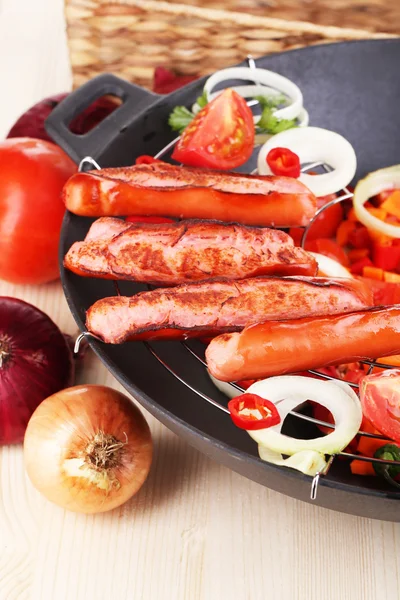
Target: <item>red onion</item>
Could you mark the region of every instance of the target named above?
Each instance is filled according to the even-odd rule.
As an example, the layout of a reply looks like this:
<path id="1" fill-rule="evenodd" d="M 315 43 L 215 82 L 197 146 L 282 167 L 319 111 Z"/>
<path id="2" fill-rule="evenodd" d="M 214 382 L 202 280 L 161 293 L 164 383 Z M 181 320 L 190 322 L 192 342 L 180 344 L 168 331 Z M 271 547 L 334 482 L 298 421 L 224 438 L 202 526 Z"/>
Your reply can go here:
<path id="1" fill-rule="evenodd" d="M 30 107 L 14 124 L 7 135 L 7 138 L 22 137 L 29 137 L 54 142 L 47 133 L 44 126 L 45 121 L 55 107 L 69 95 L 66 93 L 62 93 L 45 99 Z M 92 129 L 107 116 L 117 108 L 120 103 L 119 99 L 112 96 L 105 96 L 96 100 L 69 124 L 70 131 L 79 135 L 86 133 Z"/>
<path id="2" fill-rule="evenodd" d="M 74 372 L 74 363 L 69 345 L 61 331 L 45 313 L 24 301 L 9 297 L 0 297 L 0 444 L 22 443 L 27 424 L 32 414 L 41 401 L 56 392 L 68 386 L 73 382 Z"/>

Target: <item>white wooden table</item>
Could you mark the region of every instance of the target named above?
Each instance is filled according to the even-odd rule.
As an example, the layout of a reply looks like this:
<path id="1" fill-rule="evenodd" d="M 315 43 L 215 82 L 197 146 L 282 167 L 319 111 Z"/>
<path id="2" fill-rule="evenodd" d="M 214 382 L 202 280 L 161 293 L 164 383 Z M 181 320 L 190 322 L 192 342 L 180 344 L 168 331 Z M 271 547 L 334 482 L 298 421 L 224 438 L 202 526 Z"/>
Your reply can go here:
<path id="1" fill-rule="evenodd" d="M 189 447 L 150 416 L 146 415 L 151 426 L 155 444 L 155 458 L 149 479 L 136 497 L 126 505 L 108 514 L 86 516 L 69 513 L 47 502 L 33 489 L 24 472 L 21 446 L 0 449 L 0 600 L 363 600 L 395 600 L 399 599 L 400 529 L 398 525 L 342 515 L 290 499 L 257 485 L 213 462 Z M 70 75 L 65 39 L 62 0 L 0 0 L 0 139 L 4 136 L 16 117 L 34 102 L 47 95 L 70 89 Z M 76 329 L 68 310 L 59 283 L 38 287 L 18 286 L 0 283 L 0 293 L 23 298 L 47 312 L 64 331 L 74 333 Z M 82 381 L 119 386 L 96 359 L 91 357 L 87 362 Z"/>

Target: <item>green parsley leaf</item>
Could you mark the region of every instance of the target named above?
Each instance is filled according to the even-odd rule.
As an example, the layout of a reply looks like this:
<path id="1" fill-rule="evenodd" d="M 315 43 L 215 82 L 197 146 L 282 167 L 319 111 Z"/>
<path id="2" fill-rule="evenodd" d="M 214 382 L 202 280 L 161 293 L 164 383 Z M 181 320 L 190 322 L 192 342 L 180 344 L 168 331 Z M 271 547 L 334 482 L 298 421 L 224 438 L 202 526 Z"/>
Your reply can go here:
<path id="1" fill-rule="evenodd" d="M 205 107 L 208 103 L 207 95 L 204 91 L 203 94 L 197 98 L 196 102 L 200 107 L 201 108 Z"/>
<path id="2" fill-rule="evenodd" d="M 280 119 L 275 116 L 272 109 L 266 106 L 263 110 L 260 121 L 257 124 L 257 128 L 259 133 L 263 133 L 276 134 L 289 129 L 296 127 L 297 123 L 295 119 Z"/>
<path id="3" fill-rule="evenodd" d="M 186 127 L 187 127 L 194 117 L 193 113 L 184 106 L 176 106 L 173 110 L 169 116 L 168 123 L 173 130 L 182 133 Z"/>
<path id="4" fill-rule="evenodd" d="M 287 97 L 282 94 L 274 96 L 256 96 L 255 98 L 259 103 L 263 109 L 266 108 L 273 109 L 271 108 L 276 108 L 283 105 L 284 107 L 287 103 Z"/>

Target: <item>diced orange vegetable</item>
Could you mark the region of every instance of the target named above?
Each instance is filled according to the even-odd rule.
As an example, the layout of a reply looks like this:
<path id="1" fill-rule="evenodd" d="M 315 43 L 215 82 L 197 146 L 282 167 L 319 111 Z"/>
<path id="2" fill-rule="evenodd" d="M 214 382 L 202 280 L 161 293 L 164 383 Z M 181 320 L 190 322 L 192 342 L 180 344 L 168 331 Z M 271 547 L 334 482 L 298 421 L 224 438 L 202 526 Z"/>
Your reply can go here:
<path id="1" fill-rule="evenodd" d="M 391 440 L 381 440 L 373 438 L 365 437 L 366 436 L 361 436 L 358 444 L 357 451 L 361 455 L 369 457 L 373 457 L 376 451 L 387 443 L 391 443 Z M 377 430 L 373 433 L 379 433 Z"/>
<path id="2" fill-rule="evenodd" d="M 371 266 L 365 266 L 363 269 L 363 276 L 369 278 L 374 279 L 379 281 L 383 281 L 383 276 L 384 272 L 383 269 Z"/>
<path id="3" fill-rule="evenodd" d="M 386 444 L 391 442 L 391 440 L 382 440 L 359 435 L 359 439 L 357 449 L 357 453 L 364 456 L 372 458 L 377 450 Z M 372 463 L 354 459 L 350 464 L 351 473 L 359 475 L 372 476 L 376 475 Z M 364 416 L 360 430 L 365 432 L 379 434 L 380 432 L 376 430 L 370 422 L 365 417 Z"/>
<path id="4" fill-rule="evenodd" d="M 391 246 L 394 239 L 387 235 L 372 229 L 368 229 L 369 234 L 372 240 L 376 243 L 382 246 L 385 245 Z"/>
<path id="5" fill-rule="evenodd" d="M 378 432 L 369 420 L 368 420 L 363 414 L 362 421 L 360 428 L 360 432 L 361 431 L 369 433 L 374 433 L 378 434 L 381 432 Z M 364 365 L 362 366 L 366 367 L 368 366 Z"/>
<path id="6" fill-rule="evenodd" d="M 384 210 L 389 214 L 394 216 L 400 219 L 400 190 L 394 190 L 383 203 L 380 208 Z"/>
<path id="7" fill-rule="evenodd" d="M 393 356 L 389 356 L 376 359 L 378 363 L 381 363 L 397 367 L 400 367 L 400 355 L 391 355 Z"/>
<path id="8" fill-rule="evenodd" d="M 352 474 L 357 475 L 368 476 L 372 476 L 376 475 L 375 471 L 373 467 L 372 463 L 364 461 L 353 459 L 350 464 L 350 469 Z"/>
<path id="9" fill-rule="evenodd" d="M 387 211 L 386 211 L 381 207 L 382 208 L 369 207 L 367 209 L 370 214 L 383 221 L 385 221 L 385 220 L 387 216 Z"/>
<path id="10" fill-rule="evenodd" d="M 363 258 L 368 257 L 370 250 L 367 248 L 361 248 L 359 249 L 353 249 L 348 251 L 348 256 L 351 264 Z"/>
<path id="11" fill-rule="evenodd" d="M 376 195 L 376 197 L 375 197 L 379 205 L 380 205 L 396 190 L 394 189 L 386 189 Z"/>
<path id="12" fill-rule="evenodd" d="M 400 275 L 396 273 L 388 271 L 384 271 L 383 276 L 384 281 L 392 283 L 400 283 Z"/>
<path id="13" fill-rule="evenodd" d="M 349 237 L 350 232 L 354 229 L 355 225 L 354 221 L 344 220 L 339 225 L 336 232 L 336 240 L 337 244 L 343 247 L 348 243 Z"/>

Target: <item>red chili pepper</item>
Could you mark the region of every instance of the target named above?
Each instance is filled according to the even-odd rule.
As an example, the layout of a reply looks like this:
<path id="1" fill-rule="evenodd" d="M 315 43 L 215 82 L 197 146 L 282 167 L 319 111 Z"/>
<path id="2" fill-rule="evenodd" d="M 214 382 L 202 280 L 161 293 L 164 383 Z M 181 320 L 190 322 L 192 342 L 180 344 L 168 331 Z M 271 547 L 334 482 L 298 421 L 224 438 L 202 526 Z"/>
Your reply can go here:
<path id="1" fill-rule="evenodd" d="M 150 164 L 162 162 L 164 161 L 162 161 L 153 157 L 149 155 L 142 155 L 138 157 L 137 157 L 135 161 L 136 166 L 137 165 L 146 164 Z"/>
<path id="2" fill-rule="evenodd" d="M 274 175 L 291 177 L 296 178 L 300 177 L 301 167 L 300 160 L 297 154 L 286 148 L 277 147 L 272 149 L 268 154 L 266 159 L 269 167 Z"/>
<path id="3" fill-rule="evenodd" d="M 175 222 L 173 219 L 165 217 L 151 216 L 128 216 L 125 220 L 129 222 L 138 223 L 151 223 L 155 224 L 166 223 L 171 223 Z"/>
<path id="4" fill-rule="evenodd" d="M 264 399 L 255 394 L 245 393 L 236 397 L 229 401 L 228 406 L 233 423 L 239 428 L 249 430 L 257 430 L 267 428 L 278 424 L 281 419 L 276 407 L 271 401 Z"/>

